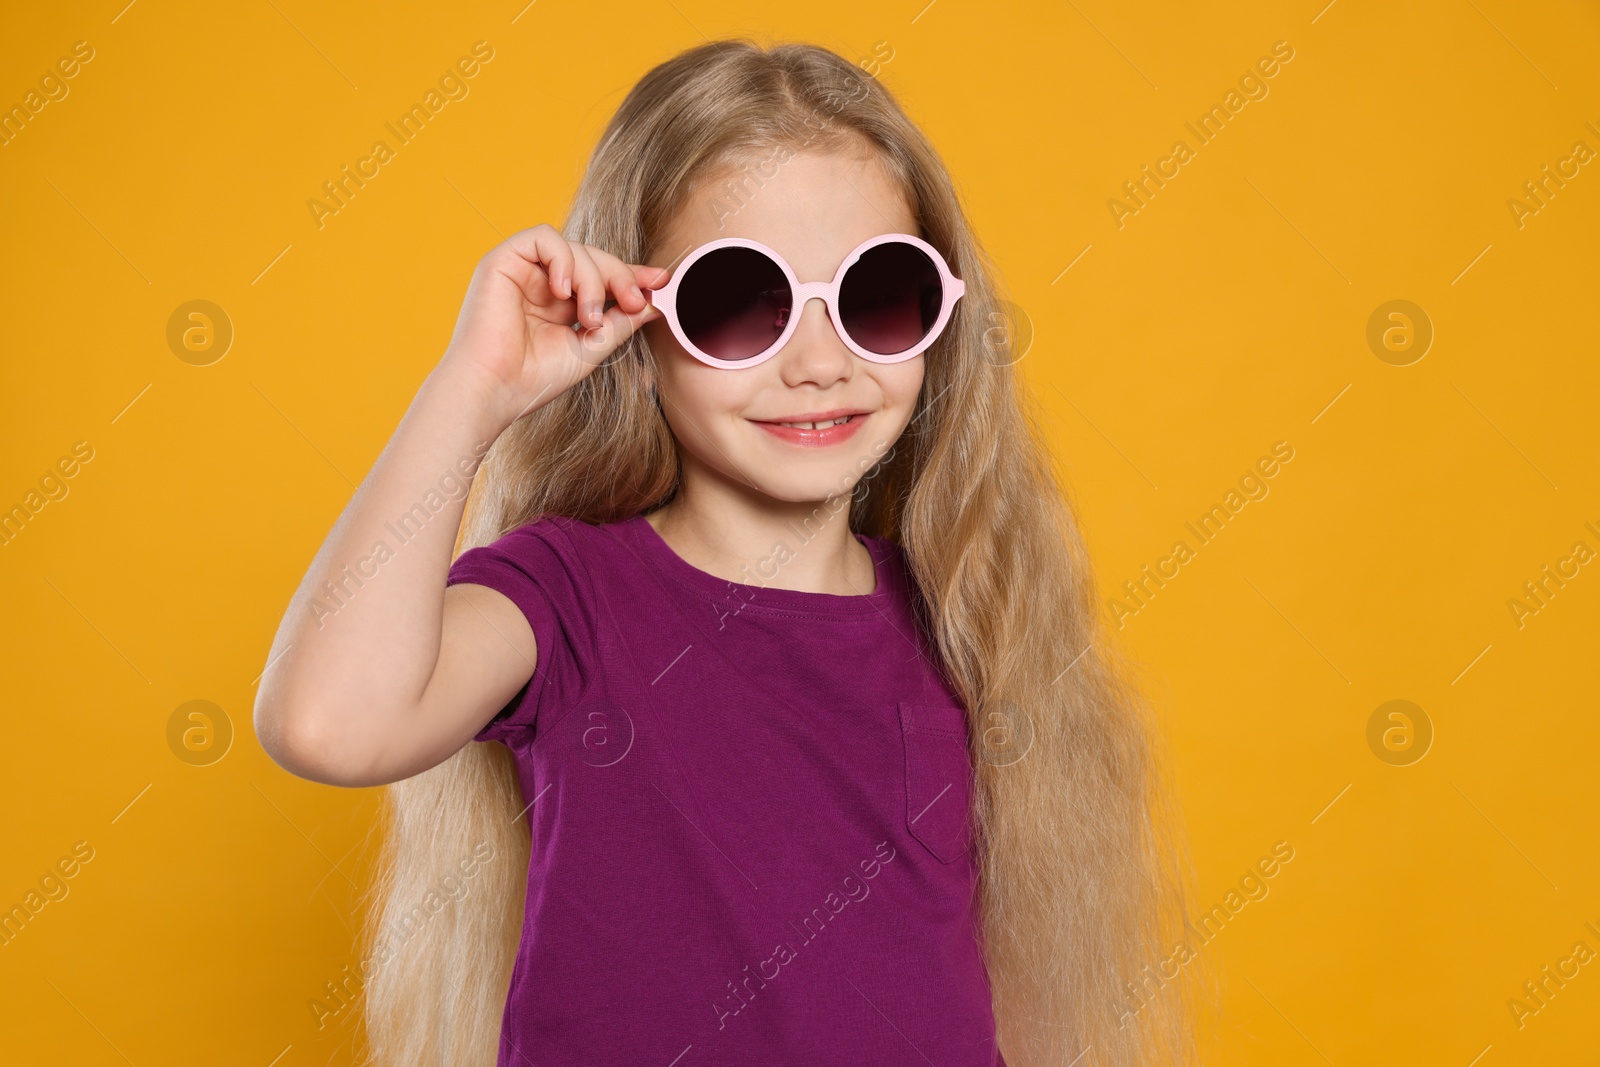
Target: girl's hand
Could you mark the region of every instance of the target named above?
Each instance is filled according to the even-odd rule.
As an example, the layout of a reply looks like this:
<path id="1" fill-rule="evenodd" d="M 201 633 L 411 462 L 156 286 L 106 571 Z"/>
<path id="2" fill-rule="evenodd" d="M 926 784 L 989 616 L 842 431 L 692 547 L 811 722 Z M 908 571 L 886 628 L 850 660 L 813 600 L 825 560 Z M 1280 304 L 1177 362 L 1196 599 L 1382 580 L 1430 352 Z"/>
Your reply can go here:
<path id="1" fill-rule="evenodd" d="M 504 426 L 546 404 L 587 375 L 648 320 L 661 317 L 640 290 L 663 286 L 670 275 L 665 269 L 629 264 L 596 247 L 568 241 L 551 225 L 545 223 L 517 233 L 491 250 L 477 266 L 440 369 L 472 379 Z M 607 311 L 608 293 L 616 300 Z"/>

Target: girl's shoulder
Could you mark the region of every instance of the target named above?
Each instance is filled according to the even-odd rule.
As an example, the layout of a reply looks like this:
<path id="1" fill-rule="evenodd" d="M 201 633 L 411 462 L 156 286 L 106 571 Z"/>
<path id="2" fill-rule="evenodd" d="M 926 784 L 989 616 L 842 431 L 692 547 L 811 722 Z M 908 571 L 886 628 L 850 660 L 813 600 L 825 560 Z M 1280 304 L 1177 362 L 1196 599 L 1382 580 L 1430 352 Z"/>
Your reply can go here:
<path id="1" fill-rule="evenodd" d="M 483 548 L 511 552 L 554 552 L 572 561 L 597 552 L 615 551 L 618 543 L 618 531 L 633 520 L 610 523 L 593 523 L 566 515 L 539 515 L 505 532 Z"/>
<path id="2" fill-rule="evenodd" d="M 650 568 L 655 562 L 640 527 L 646 525 L 642 515 L 615 521 L 598 523 L 567 515 L 545 514 L 530 519 L 504 533 L 492 543 L 463 552 L 462 559 L 470 555 L 495 559 L 514 564 L 535 578 L 558 571 L 579 590 L 593 591 L 600 576 L 609 576 L 626 584 L 636 580 L 636 570 Z"/>
<path id="3" fill-rule="evenodd" d="M 898 541 L 886 536 L 857 535 L 872 555 L 881 587 L 868 597 L 829 597 L 725 581 L 692 567 L 669 548 L 641 514 L 620 520 L 596 523 L 570 516 L 551 514 L 536 517 L 506 532 L 492 544 L 464 552 L 463 556 L 510 565 L 536 580 L 553 577 L 557 571 L 578 597 L 592 596 L 609 586 L 620 586 L 638 596 L 647 588 L 661 583 L 717 600 L 736 599 L 754 608 L 759 600 L 775 608 L 825 608 L 852 611 L 880 610 L 893 601 L 917 599 L 917 588 L 905 549 Z"/>

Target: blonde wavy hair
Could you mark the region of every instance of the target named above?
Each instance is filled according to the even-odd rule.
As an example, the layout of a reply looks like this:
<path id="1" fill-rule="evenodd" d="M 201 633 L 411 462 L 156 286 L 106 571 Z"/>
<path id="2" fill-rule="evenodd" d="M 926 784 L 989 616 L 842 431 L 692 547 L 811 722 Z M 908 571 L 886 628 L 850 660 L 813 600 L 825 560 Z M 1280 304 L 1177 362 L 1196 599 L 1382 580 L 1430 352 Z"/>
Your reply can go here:
<path id="1" fill-rule="evenodd" d="M 831 50 L 798 42 L 771 46 L 734 38 L 692 48 L 651 69 L 620 103 L 590 159 L 562 233 L 633 263 L 652 263 L 658 236 L 699 183 L 785 149 L 874 154 L 897 176 L 922 230 L 967 285 L 947 331 L 926 354 L 924 388 L 907 432 L 854 495 L 850 528 L 901 544 L 920 592 L 919 615 L 969 713 L 977 784 L 974 796 L 984 943 L 1002 1052 L 1012 1067 L 1196 1063 L 1193 1012 L 1205 961 L 1187 960 L 1176 976 L 1152 977 L 1181 941 L 1191 869 L 1151 713 L 1110 638 L 1073 507 L 1059 484 L 1005 343 L 1006 304 L 937 152 L 879 82 Z M 372 1063 L 387 1067 L 426 1063 L 493 1065 L 523 915 L 530 833 L 509 749 L 471 742 L 442 765 L 386 788 L 386 839 L 363 937 L 381 963 L 366 981 L 365 1023 Z M 456 555 L 548 514 L 604 525 L 647 512 L 673 498 L 680 474 L 676 444 L 649 385 L 653 356 L 641 332 L 568 392 L 510 426 L 492 446 L 470 492 Z M 473 893 L 425 916 L 419 905 L 467 848 L 493 856 L 473 871 Z"/>

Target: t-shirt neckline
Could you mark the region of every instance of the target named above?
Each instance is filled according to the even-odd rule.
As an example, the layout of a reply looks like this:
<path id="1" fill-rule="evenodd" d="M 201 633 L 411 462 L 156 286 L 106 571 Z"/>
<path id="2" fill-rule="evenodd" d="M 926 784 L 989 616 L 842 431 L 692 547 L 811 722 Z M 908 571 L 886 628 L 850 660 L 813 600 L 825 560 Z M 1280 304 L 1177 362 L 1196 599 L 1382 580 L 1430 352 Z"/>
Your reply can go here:
<path id="1" fill-rule="evenodd" d="M 714 601 L 741 605 L 742 610 L 761 610 L 798 611 L 812 614 L 855 615 L 885 613 L 892 594 L 893 568 L 888 565 L 888 545 L 880 540 L 855 533 L 855 537 L 869 551 L 874 563 L 875 587 L 872 593 L 845 595 L 805 591 L 733 582 L 697 568 L 678 555 L 647 520 L 643 513 L 621 524 L 624 529 L 630 529 L 636 541 L 654 562 L 677 583 Z"/>

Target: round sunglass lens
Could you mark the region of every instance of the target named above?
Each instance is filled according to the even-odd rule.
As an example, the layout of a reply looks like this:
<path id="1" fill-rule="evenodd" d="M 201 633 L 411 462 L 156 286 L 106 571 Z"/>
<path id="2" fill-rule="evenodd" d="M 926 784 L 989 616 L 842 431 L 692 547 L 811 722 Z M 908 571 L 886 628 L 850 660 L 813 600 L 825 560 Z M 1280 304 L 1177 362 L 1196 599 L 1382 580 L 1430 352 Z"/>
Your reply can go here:
<path id="1" fill-rule="evenodd" d="M 919 247 L 903 241 L 877 245 L 865 251 L 844 275 L 839 296 L 842 325 L 859 346 L 875 354 L 891 355 L 905 351 L 920 342 L 934 326 L 943 304 L 942 278 L 932 259 Z"/>
<path id="2" fill-rule="evenodd" d="M 787 279 L 779 265 L 761 251 L 741 246 L 726 246 L 707 253 L 695 261 L 686 272 L 677 293 L 677 315 L 685 336 L 701 351 L 717 359 L 734 361 L 752 358 L 771 347 L 785 329 L 792 309 L 793 295 Z"/>

